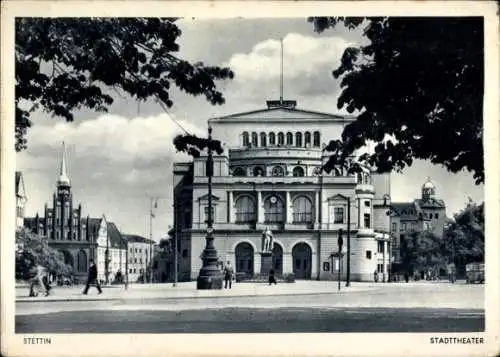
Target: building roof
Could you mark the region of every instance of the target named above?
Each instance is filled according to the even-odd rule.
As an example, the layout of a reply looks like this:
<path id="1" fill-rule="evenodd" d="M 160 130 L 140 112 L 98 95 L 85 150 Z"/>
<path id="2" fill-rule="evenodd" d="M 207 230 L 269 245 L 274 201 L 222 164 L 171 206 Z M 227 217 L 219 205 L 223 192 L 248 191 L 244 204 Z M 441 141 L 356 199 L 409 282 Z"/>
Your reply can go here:
<path id="1" fill-rule="evenodd" d="M 416 198 L 415 203 L 422 208 L 445 208 L 445 204 L 443 200 L 441 199 L 439 199 L 431 198 L 427 200 L 417 199 Z"/>
<path id="2" fill-rule="evenodd" d="M 156 244 L 156 242 L 154 240 L 148 239 L 144 237 L 138 235 L 126 234 L 122 234 L 122 236 L 127 242 L 134 243 L 141 243 Z"/>
<path id="3" fill-rule="evenodd" d="M 111 248 L 124 248 L 126 244 L 126 240 L 120 232 L 114 222 L 107 222 L 107 229 L 110 243 L 109 243 Z"/>
<path id="4" fill-rule="evenodd" d="M 357 117 L 347 115 L 319 112 L 310 110 L 298 109 L 294 107 L 278 106 L 276 107 L 272 107 L 227 115 L 209 119 L 210 122 L 253 119 L 261 117 L 280 119 L 322 119 L 346 121 L 354 121 Z"/>

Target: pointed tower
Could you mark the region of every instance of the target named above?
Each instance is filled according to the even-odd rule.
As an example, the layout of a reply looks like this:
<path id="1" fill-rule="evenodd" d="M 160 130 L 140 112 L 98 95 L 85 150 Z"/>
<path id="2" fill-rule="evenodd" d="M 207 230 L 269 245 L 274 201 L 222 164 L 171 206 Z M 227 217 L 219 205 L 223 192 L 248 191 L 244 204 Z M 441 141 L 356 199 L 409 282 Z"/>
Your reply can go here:
<path id="1" fill-rule="evenodd" d="M 60 166 L 60 175 L 58 181 L 58 186 L 63 186 L 68 187 L 70 186 L 70 182 L 69 178 L 67 174 L 66 157 L 66 150 L 64 141 L 63 140 L 62 147 L 62 156 Z"/>
<path id="2" fill-rule="evenodd" d="M 55 212 L 56 223 L 55 232 L 55 236 L 62 240 L 71 240 L 71 221 L 72 199 L 70 180 L 67 173 L 66 152 L 65 144 L 63 141 L 62 150 L 62 155 L 61 159 L 59 177 L 57 181 L 57 190 Z"/>

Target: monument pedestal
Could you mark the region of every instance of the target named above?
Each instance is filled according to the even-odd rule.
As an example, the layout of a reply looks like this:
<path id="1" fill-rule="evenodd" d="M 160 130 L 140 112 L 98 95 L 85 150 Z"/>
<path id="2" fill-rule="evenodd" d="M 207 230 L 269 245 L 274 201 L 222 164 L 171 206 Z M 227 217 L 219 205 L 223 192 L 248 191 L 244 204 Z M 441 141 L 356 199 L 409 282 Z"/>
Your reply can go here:
<path id="1" fill-rule="evenodd" d="M 267 276 L 272 268 L 272 252 L 262 252 L 261 255 L 261 274 Z"/>

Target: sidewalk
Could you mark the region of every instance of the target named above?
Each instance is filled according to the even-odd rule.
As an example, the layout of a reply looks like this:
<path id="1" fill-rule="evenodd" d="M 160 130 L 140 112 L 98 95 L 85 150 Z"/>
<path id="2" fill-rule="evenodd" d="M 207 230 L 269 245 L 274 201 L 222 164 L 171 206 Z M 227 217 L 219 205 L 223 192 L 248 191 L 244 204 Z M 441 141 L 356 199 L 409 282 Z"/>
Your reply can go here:
<path id="1" fill-rule="evenodd" d="M 294 283 L 283 283 L 271 286 L 261 283 L 234 283 L 232 289 L 210 290 L 196 290 L 196 282 L 179 283 L 174 288 L 172 283 L 162 284 L 130 284 L 126 290 L 123 286 L 103 286 L 103 293 L 98 295 L 95 287 L 91 287 L 87 296 L 82 294 L 84 286 L 64 287 L 54 287 L 50 296 L 28 297 L 28 287 L 16 286 L 16 303 L 29 302 L 64 301 L 101 301 L 124 300 L 167 299 L 192 299 L 222 297 L 281 296 L 294 295 L 329 294 L 342 294 L 382 289 L 387 284 L 365 283 L 359 283 L 353 282 L 349 288 L 345 288 L 345 282 L 341 282 L 341 289 L 339 293 L 337 282 L 329 281 L 298 281 Z"/>

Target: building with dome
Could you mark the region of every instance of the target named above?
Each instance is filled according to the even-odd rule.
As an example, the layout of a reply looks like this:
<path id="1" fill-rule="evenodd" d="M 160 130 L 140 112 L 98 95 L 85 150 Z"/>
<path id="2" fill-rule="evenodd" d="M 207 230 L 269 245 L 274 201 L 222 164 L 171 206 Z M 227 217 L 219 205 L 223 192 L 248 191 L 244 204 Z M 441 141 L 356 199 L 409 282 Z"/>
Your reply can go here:
<path id="1" fill-rule="evenodd" d="M 429 179 L 422 185 L 421 192 L 421 197 L 410 202 L 393 202 L 391 205 L 391 231 L 393 238 L 393 249 L 392 256 L 397 264 L 400 260 L 400 247 L 407 235 L 413 231 L 421 231 L 426 230 L 430 231 L 436 235 L 442 237 L 447 219 L 445 202 L 437 197 L 437 193 L 436 184 Z"/>
<path id="2" fill-rule="evenodd" d="M 339 269 L 344 280 L 346 273 L 346 244 L 339 260 L 337 240 L 341 229 L 345 243 L 349 223 L 351 244 L 350 275 L 352 281 L 373 281 L 376 274 L 380 282 L 387 277 L 390 261 L 390 174 L 375 174 L 368 169 L 357 175 L 348 175 L 339 167 L 328 174 L 320 169 L 330 156 L 322 150 L 328 141 L 340 138 L 345 125 L 355 120 L 355 117 L 298 109 L 296 101 L 267 101 L 267 107 L 258 110 L 209 119 L 208 124 L 213 128 L 213 138 L 221 141 L 226 149 L 222 155 L 215 155 L 212 185 L 212 213 L 216 247 L 220 263 L 230 261 L 237 272 L 252 276 L 268 273 L 263 270 L 263 232 L 269 229 L 272 233 L 272 267 L 278 276 L 293 273 L 297 279 L 311 279 L 330 280 L 337 279 Z M 175 235 L 178 239 L 179 280 L 196 280 L 202 264 L 200 256 L 205 246 L 206 224 L 208 212 L 208 179 L 206 175 L 207 152 L 190 162 L 174 162 L 174 179 Z"/>
<path id="3" fill-rule="evenodd" d="M 99 218 L 93 218 L 83 215 L 81 204 L 76 205 L 73 201 L 71 182 L 67 173 L 65 147 L 63 142 L 63 151 L 60 166 L 60 173 L 56 186 L 56 191 L 53 195 L 52 209 L 45 204 L 43 217 L 37 213 L 35 217 L 24 218 L 24 227 L 37 234 L 47 237 L 49 246 L 61 252 L 64 256 L 65 263 L 72 267 L 75 276 L 81 281 L 86 278 L 90 259 L 94 260 L 98 269 L 98 278 L 103 281 L 113 281 L 115 275 L 118 271 L 125 272 L 126 255 L 127 243 L 114 223 L 108 221 L 104 215 Z"/>

